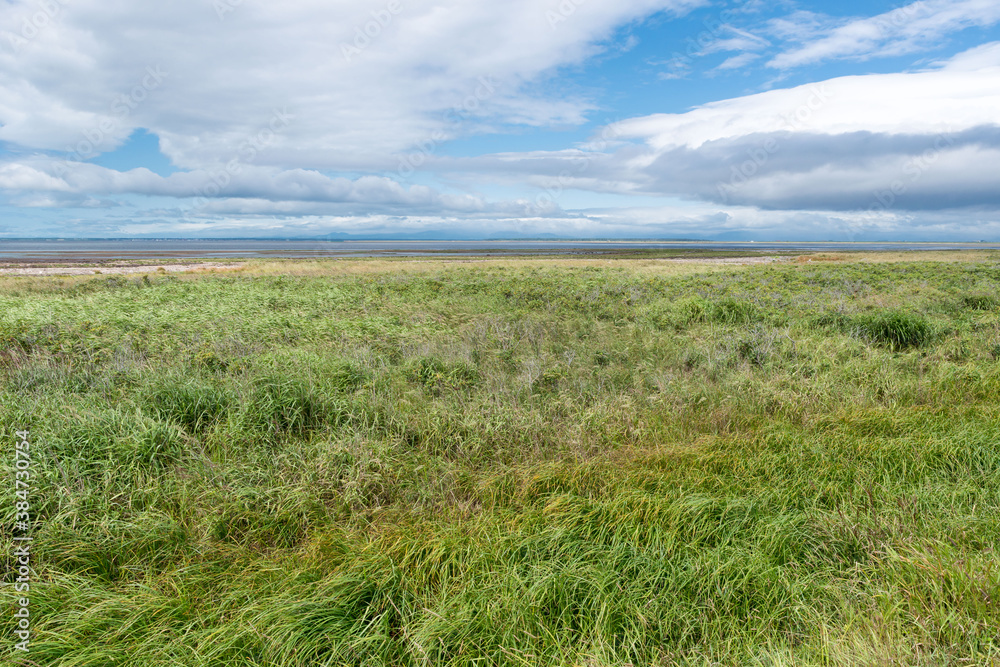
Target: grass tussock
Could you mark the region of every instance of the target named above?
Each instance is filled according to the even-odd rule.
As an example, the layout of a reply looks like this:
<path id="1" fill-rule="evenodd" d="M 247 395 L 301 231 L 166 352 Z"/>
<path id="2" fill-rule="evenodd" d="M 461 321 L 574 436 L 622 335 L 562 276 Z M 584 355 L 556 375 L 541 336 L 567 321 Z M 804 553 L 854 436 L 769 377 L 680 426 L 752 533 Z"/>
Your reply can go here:
<path id="1" fill-rule="evenodd" d="M 875 344 L 887 346 L 894 350 L 918 347 L 924 344 L 931 335 L 931 327 L 926 318 L 920 315 L 897 310 L 862 316 L 857 321 L 857 325 L 860 335 L 867 340 Z"/>
<path id="2" fill-rule="evenodd" d="M 1000 575 L 995 551 L 1000 541 L 1000 314 L 992 297 L 1000 272 L 992 256 L 945 262 L 853 255 L 750 266 L 669 264 L 658 258 L 470 261 L 256 262 L 234 272 L 174 276 L 0 279 L 0 433 L 32 428 L 33 639 L 30 658 L 39 665 L 235 666 L 394 665 L 896 665 L 993 664 L 1000 659 Z M 0 532 L 10 548 L 14 506 L 8 502 Z M 13 605 L 12 563 L 7 564 L 2 597 Z M 10 645 L 0 648 L 0 664 L 20 664 Z M 13 480 L 13 458 L 4 457 L 1 472 Z"/>

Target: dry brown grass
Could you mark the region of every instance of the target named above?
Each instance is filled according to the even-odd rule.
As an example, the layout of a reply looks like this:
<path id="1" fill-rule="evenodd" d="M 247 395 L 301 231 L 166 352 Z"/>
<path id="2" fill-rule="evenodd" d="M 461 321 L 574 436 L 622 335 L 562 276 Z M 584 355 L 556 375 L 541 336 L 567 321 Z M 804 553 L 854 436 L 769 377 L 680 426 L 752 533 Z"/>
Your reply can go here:
<path id="1" fill-rule="evenodd" d="M 683 275 L 708 271 L 739 270 L 743 265 L 724 264 L 707 257 L 704 261 L 688 260 L 681 262 L 659 259 L 587 258 L 578 257 L 527 258 L 397 259 L 366 258 L 362 259 L 290 260 L 250 260 L 243 269 L 235 270 L 237 274 L 256 276 L 263 275 L 287 275 L 292 276 L 361 275 L 385 273 L 418 274 L 435 273 L 443 269 L 480 269 L 486 266 L 513 269 L 511 270 L 559 268 L 603 268 L 620 267 L 656 275 Z"/>
<path id="2" fill-rule="evenodd" d="M 196 265 L 181 271 L 171 271 L 170 275 L 182 280 L 190 280 L 206 274 L 224 274 L 249 277 L 271 275 L 279 275 L 307 277 L 365 275 L 388 273 L 423 275 L 438 272 L 444 269 L 479 269 L 487 266 L 514 270 L 559 268 L 609 268 L 618 267 L 649 276 L 680 276 L 698 273 L 732 272 L 744 270 L 757 262 L 752 258 L 723 258 L 717 257 L 695 258 L 611 258 L 567 256 L 512 258 L 393 258 L 255 259 L 223 267 L 207 267 Z M 829 253 L 804 254 L 793 258 L 777 258 L 778 262 L 792 261 L 802 265 L 815 262 L 862 263 L 935 262 L 965 262 L 1000 261 L 1000 251 L 928 251 Z M 95 279 L 106 280 L 107 275 L 4 275 L 0 272 L 0 291 L 46 292 L 75 286 Z M 158 269 L 147 274 L 153 277 L 167 273 Z M 142 278 L 142 273 L 122 276 L 131 279 Z"/>
<path id="3" fill-rule="evenodd" d="M 817 254 L 801 255 L 795 258 L 795 263 L 822 262 L 841 262 L 846 260 L 848 256 L 843 254 L 838 254 L 816 253 Z"/>

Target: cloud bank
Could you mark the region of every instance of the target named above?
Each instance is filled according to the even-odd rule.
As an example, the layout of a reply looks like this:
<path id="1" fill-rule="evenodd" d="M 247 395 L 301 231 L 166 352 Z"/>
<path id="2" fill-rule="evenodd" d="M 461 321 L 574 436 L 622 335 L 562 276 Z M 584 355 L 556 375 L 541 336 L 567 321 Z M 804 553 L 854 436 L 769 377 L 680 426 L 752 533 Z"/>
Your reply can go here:
<path id="1" fill-rule="evenodd" d="M 66 229 L 197 232 L 234 230 L 441 229 L 596 236 L 814 235 L 957 234 L 983 235 L 1000 221 L 1000 42 L 991 42 L 895 73 L 855 73 L 715 100 L 678 113 L 630 114 L 595 131 L 590 141 L 565 141 L 559 149 L 449 154 L 449 143 L 468 137 L 586 127 L 609 110 L 562 73 L 597 62 L 617 34 L 630 51 L 639 41 L 628 31 L 653 17 L 664 24 L 697 10 L 716 11 L 707 0 L 516 0 L 506 3 L 460 0 L 297 0 L 279 5 L 252 0 L 109 3 L 101 0 L 6 0 L 0 17 L 0 206 L 41 216 L 46 209 L 71 212 Z M 856 62 L 925 51 L 959 31 L 1000 23 L 1000 5 L 992 0 L 922 0 L 877 16 L 842 19 L 798 10 L 739 26 L 762 11 L 760 3 L 748 3 L 711 27 L 696 56 L 718 56 L 713 77 L 758 68 L 780 76 L 828 62 Z M 155 136 L 171 170 L 99 166 L 100 156 L 122 150 L 139 129 Z"/>

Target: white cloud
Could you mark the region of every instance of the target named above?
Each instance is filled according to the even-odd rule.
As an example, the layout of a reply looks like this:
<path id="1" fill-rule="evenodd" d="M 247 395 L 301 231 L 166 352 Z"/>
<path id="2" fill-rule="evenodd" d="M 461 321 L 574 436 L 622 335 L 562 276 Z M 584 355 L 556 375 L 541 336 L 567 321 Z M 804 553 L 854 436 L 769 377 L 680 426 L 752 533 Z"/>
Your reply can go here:
<path id="1" fill-rule="evenodd" d="M 222 196 L 279 202 L 318 202 L 406 208 L 410 210 L 427 208 L 470 212 L 484 209 L 487 205 L 482 198 L 476 196 L 443 194 L 423 185 L 404 186 L 388 177 L 364 176 L 354 179 L 327 176 L 316 171 L 298 169 L 284 170 L 266 167 L 242 166 L 237 172 L 229 173 L 223 170 L 180 172 L 164 177 L 143 168 L 122 172 L 87 163 L 66 163 L 44 158 L 37 158 L 30 161 L 0 164 L 0 189 L 15 191 L 55 192 L 70 194 L 142 195 L 208 199 Z"/>
<path id="2" fill-rule="evenodd" d="M 658 114 L 621 121 L 615 125 L 620 137 L 642 140 L 656 151 L 679 146 L 697 147 L 709 141 L 772 132 L 798 132 L 833 134 L 861 131 L 896 134 L 954 132 L 998 122 L 997 111 L 1000 107 L 1000 43 L 991 43 L 969 51 L 934 69 L 920 72 L 841 77 L 821 82 L 710 103 L 683 114 Z"/>
<path id="3" fill-rule="evenodd" d="M 50 174 L 43 170 L 34 166 L 18 163 L 0 164 L 0 189 L 15 191 L 58 191 L 69 192 L 72 188 L 63 180 Z"/>
<path id="4" fill-rule="evenodd" d="M 1000 117 L 1000 42 L 967 51 L 931 70 L 906 73 L 847 77 L 717 102 L 680 114 L 658 114 L 617 122 L 609 134 L 614 138 L 603 149 L 507 154 L 433 163 L 451 173 L 484 174 L 494 181 L 517 179 L 562 192 L 573 189 L 636 195 L 683 196 L 729 205 L 755 206 L 770 209 L 832 210 L 937 210 L 976 206 L 1000 207 Z"/>
<path id="5" fill-rule="evenodd" d="M 734 56 L 728 58 L 715 68 L 715 70 L 726 70 L 741 69 L 761 57 L 759 54 L 753 53 L 741 53 L 741 54 Z"/>
<path id="6" fill-rule="evenodd" d="M 787 50 L 773 58 L 768 64 L 773 68 L 786 69 L 838 58 L 864 59 L 912 53 L 935 45 L 951 33 L 973 26 L 990 26 L 1000 21 L 1000 4 L 995 0 L 920 0 L 873 17 L 853 20 L 836 25 L 834 20 L 820 15 L 802 12 L 772 22 L 772 29 L 779 35 L 798 41 L 803 44 Z"/>
<path id="7" fill-rule="evenodd" d="M 1000 235 L 1000 217 L 975 211 L 912 213 L 889 211 L 830 212 L 821 210 L 767 211 L 752 207 L 696 203 L 676 206 L 597 208 L 566 211 L 557 216 L 475 216 L 431 214 L 395 215 L 380 213 L 361 215 L 267 211 L 204 211 L 176 222 L 159 217 L 157 212 L 148 212 L 148 217 L 102 217 L 102 230 L 108 234 L 147 235 L 246 235 L 318 236 L 333 233 L 373 235 L 434 233 L 457 237 L 480 238 L 547 234 L 583 238 L 680 238 L 730 240 L 818 240 L 859 241 L 891 238 L 976 240 Z"/>
<path id="8" fill-rule="evenodd" d="M 718 28 L 719 33 L 724 30 L 733 34 L 733 37 L 721 38 L 703 48 L 699 55 L 706 55 L 718 52 L 745 51 L 756 51 L 767 47 L 771 45 L 768 40 L 751 32 L 727 24 Z"/>
<path id="9" fill-rule="evenodd" d="M 0 69 L 0 140 L 38 149 L 63 150 L 89 140 L 96 151 L 115 148 L 137 127 L 147 128 L 161 138 L 161 150 L 180 168 L 197 169 L 228 162 L 246 142 L 266 131 L 277 109 L 291 117 L 255 156 L 254 164 L 318 169 L 373 170 L 395 167 L 394 155 L 437 136 L 439 141 L 490 123 L 537 125 L 581 123 L 589 107 L 587 100 L 526 94 L 524 85 L 560 66 L 583 61 L 621 24 L 661 10 L 683 13 L 704 0 L 593 0 L 578 4 L 546 0 L 513 0 L 501 3 L 458 0 L 332 0 L 209 2 L 202 0 L 111 2 L 104 0 L 75 0 L 16 53 L 1 36 L 20 32 L 19 19 L 38 10 L 33 2 L 7 2 L 0 24 Z M 162 81 L 148 87 L 147 67 L 163 72 Z M 216 13 L 218 4 L 230 10 Z"/>
<path id="10" fill-rule="evenodd" d="M 23 17 L 39 7 L 33 0 L 6 0 L 0 16 L 0 139 L 15 149 L 0 165 L 0 188 L 11 203 L 42 215 L 44 208 L 68 208 L 95 229 L 230 230 L 430 229 L 499 230 L 586 235 L 692 236 L 795 231 L 818 238 L 831 228 L 849 234 L 887 234 L 912 226 L 941 231 L 953 223 L 941 211 L 962 209 L 980 229 L 992 229 L 1000 206 L 1000 131 L 1000 42 L 982 46 L 920 71 L 839 78 L 706 104 L 685 113 L 657 114 L 619 121 L 610 133 L 575 148 L 461 158 L 440 156 L 436 148 L 450 139 L 479 132 L 583 123 L 593 104 L 560 88 L 559 68 L 582 63 L 598 52 L 632 49 L 636 39 L 615 29 L 659 11 L 682 13 L 708 0 L 478 0 L 298 0 L 282 4 L 245 0 L 110 3 L 105 0 L 52 0 L 62 8 L 30 40 L 14 45 Z M 770 62 L 781 69 L 839 58 L 857 59 L 910 52 L 934 45 L 956 29 L 1000 21 L 1000 4 L 993 0 L 925 0 L 875 18 L 844 21 L 802 11 L 749 28 L 721 23 L 667 77 L 688 71 L 691 57 L 715 53 L 731 55 L 715 71 L 740 69 L 774 51 L 772 41 L 792 44 Z M 139 127 L 158 135 L 161 150 L 181 171 L 164 177 L 142 168 L 116 172 L 81 160 L 121 145 Z M 615 196 L 687 197 L 687 204 L 644 208 L 568 210 L 575 191 Z M 127 204 L 134 195 L 177 200 L 188 209 L 137 210 Z M 401 155 L 420 158 L 413 186 L 399 168 Z M 929 151 L 933 159 L 914 171 L 914 162 Z M 893 195 L 890 204 L 872 207 L 885 191 Z M 67 163 L 46 153 L 76 152 Z M 509 189 L 493 201 L 480 192 Z M 750 161 L 753 173 L 731 180 Z"/>

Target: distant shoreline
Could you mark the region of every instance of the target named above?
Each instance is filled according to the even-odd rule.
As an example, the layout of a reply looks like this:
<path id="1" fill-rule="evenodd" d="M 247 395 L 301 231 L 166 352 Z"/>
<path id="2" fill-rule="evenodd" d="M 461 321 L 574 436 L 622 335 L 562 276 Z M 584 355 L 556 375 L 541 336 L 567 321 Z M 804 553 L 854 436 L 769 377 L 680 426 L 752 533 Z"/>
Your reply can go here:
<path id="1" fill-rule="evenodd" d="M 234 239 L 75 239 L 15 240 L 0 240 L 0 264 L 19 265 L 26 263 L 61 264 L 70 263 L 147 262 L 231 261 L 253 259 L 297 259 L 390 257 L 493 257 L 583 255 L 608 256 L 622 255 L 672 256 L 688 253 L 704 256 L 715 253 L 744 253 L 748 254 L 841 251 L 1000 250 L 1000 243 L 941 242 L 738 242 L 605 240 L 403 241 L 345 241 Z"/>
<path id="2" fill-rule="evenodd" d="M 0 247 L 9 242 L 70 243 L 127 242 L 133 243 L 190 242 L 208 243 L 239 242 L 265 243 L 272 242 L 295 243 L 369 243 L 390 244 L 394 243 L 451 244 L 539 243 L 548 244 L 621 244 L 752 245 L 909 245 L 994 246 L 1000 247 L 1000 240 L 952 241 L 945 240 L 923 241 L 885 240 L 861 241 L 838 241 L 830 240 L 808 241 L 774 240 L 763 241 L 753 240 L 718 240 L 675 238 L 581 238 L 565 237 L 553 238 L 541 237 L 466 239 L 460 238 L 428 238 L 406 237 L 395 238 L 374 236 L 370 237 L 343 238 L 275 237 L 36 237 L 0 237 Z"/>

